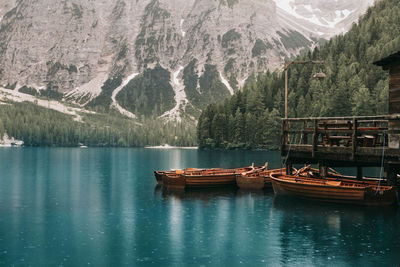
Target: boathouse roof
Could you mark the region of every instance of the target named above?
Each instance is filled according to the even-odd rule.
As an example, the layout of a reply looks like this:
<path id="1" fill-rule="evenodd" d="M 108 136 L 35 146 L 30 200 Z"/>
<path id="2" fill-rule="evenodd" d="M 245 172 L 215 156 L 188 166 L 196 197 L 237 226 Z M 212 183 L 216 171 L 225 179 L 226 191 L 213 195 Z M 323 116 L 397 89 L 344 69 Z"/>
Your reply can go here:
<path id="1" fill-rule="evenodd" d="M 392 54 L 386 57 L 374 62 L 375 65 L 382 66 L 385 70 L 385 67 L 390 66 L 396 65 L 400 65 L 400 51 L 397 52 Z"/>

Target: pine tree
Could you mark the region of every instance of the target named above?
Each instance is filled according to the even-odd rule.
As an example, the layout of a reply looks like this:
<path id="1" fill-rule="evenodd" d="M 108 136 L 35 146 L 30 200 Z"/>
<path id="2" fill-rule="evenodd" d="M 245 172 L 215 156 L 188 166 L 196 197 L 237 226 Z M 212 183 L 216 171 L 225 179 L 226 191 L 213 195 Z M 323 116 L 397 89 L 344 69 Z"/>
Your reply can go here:
<path id="1" fill-rule="evenodd" d="M 364 86 L 362 86 L 359 90 L 355 92 L 352 99 L 353 103 L 353 107 L 352 109 L 353 115 L 358 116 L 362 115 L 364 116 L 369 115 L 373 115 L 373 112 L 371 108 L 372 104 L 372 103 L 369 90 Z"/>

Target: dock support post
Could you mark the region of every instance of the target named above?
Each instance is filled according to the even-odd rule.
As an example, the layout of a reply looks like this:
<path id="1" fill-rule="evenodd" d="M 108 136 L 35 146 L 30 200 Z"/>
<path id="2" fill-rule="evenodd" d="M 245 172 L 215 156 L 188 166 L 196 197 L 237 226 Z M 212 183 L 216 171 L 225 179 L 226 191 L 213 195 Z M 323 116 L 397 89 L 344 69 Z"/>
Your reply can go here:
<path id="1" fill-rule="evenodd" d="M 286 163 L 286 175 L 292 175 L 292 166 L 293 168 L 292 162 L 288 161 Z"/>
<path id="2" fill-rule="evenodd" d="M 352 127 L 353 127 L 352 140 L 352 160 L 354 161 L 356 156 L 357 144 L 357 119 L 353 118 Z"/>
<path id="3" fill-rule="evenodd" d="M 307 133 L 303 133 L 303 140 L 302 144 L 306 145 L 307 143 L 308 145 L 308 137 Z M 306 130 L 307 126 L 307 121 L 304 121 L 303 130 Z"/>
<path id="4" fill-rule="evenodd" d="M 319 165 L 320 177 L 326 178 L 328 175 L 328 166 L 324 163 L 320 162 Z"/>
<path id="5" fill-rule="evenodd" d="M 393 166 L 389 165 L 388 167 L 387 174 L 388 184 L 392 186 L 397 186 L 398 184 L 397 174 L 399 174 L 400 172 L 400 168 L 397 166 Z"/>
<path id="6" fill-rule="evenodd" d="M 361 166 L 357 166 L 357 180 L 362 180 L 363 175 L 362 168 Z"/>
<path id="7" fill-rule="evenodd" d="M 313 135 L 312 146 L 312 156 L 314 159 L 317 148 L 318 140 L 318 122 L 319 121 L 315 120 L 312 122 L 314 123 L 313 127 L 314 127 Z"/>

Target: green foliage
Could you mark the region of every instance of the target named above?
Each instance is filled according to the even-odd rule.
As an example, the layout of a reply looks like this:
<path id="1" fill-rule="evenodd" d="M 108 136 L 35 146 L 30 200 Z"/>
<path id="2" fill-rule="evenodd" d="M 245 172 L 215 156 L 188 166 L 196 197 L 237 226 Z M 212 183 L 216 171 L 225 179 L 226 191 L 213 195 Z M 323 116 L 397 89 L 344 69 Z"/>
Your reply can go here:
<path id="1" fill-rule="evenodd" d="M 107 79 L 107 80 L 104 84 L 101 89 L 102 89 L 101 93 L 95 98 L 89 102 L 86 106 L 87 107 L 94 109 L 98 111 L 108 111 L 110 107 L 112 101 L 111 99 L 112 93 L 117 87 L 121 85 L 122 81 L 122 78 L 119 74 L 118 76 L 111 78 Z"/>
<path id="2" fill-rule="evenodd" d="M 383 0 L 368 10 L 366 15 L 361 18 L 359 24 L 355 24 L 347 34 L 335 37 L 319 48 L 300 56 L 295 60 L 321 60 L 325 62 L 322 67 L 327 76 L 324 80 L 313 79 L 313 75 L 319 71 L 320 66 L 314 65 L 291 65 L 289 72 L 289 84 L 288 109 L 289 117 L 334 116 L 373 115 L 387 114 L 388 108 L 388 74 L 379 67 L 372 64 L 374 60 L 400 50 L 400 4 L 398 0 Z M 250 77 L 246 83 L 243 92 L 237 92 L 230 98 L 221 103 L 208 106 L 201 115 L 198 124 L 197 130 L 199 146 L 203 148 L 273 148 L 279 145 L 283 100 L 284 76 L 280 73 L 272 73 L 268 72 L 257 77 Z M 279 34 L 286 48 L 296 48 L 305 41 L 294 31 L 289 34 Z M 216 119 L 223 119 L 226 123 L 223 129 Z M 225 131 L 233 134 L 220 135 Z"/>
<path id="3" fill-rule="evenodd" d="M 221 44 L 223 48 L 228 48 L 229 45 L 237 40 L 241 38 L 241 34 L 235 31 L 235 29 L 231 29 L 222 36 L 222 39 Z"/>
<path id="4" fill-rule="evenodd" d="M 81 7 L 74 3 L 72 3 L 72 13 L 73 17 L 78 18 L 76 19 L 81 19 L 83 14 Z"/>
<path id="5" fill-rule="evenodd" d="M 29 94 L 35 96 L 39 95 L 38 91 L 35 89 L 30 87 L 24 86 L 20 88 L 19 89 L 18 91 L 22 93 Z"/>
<path id="6" fill-rule="evenodd" d="M 199 78 L 195 70 L 197 61 L 194 59 L 184 68 L 183 73 L 183 78 L 185 87 L 185 91 L 188 99 L 194 107 L 200 109 L 204 109 L 208 104 L 220 101 L 224 99 L 229 96 L 229 92 L 225 85 L 221 82 L 218 71 L 215 65 L 206 64 L 204 72 Z"/>
<path id="7" fill-rule="evenodd" d="M 150 115 L 158 116 L 171 109 L 175 106 L 174 91 L 170 83 L 170 73 L 159 65 L 158 65 L 153 69 L 148 69 L 144 71 L 144 73 L 132 80 L 117 94 L 116 98 L 121 106 L 135 114 L 139 114 L 147 116 L 152 116 Z"/>
<path id="8" fill-rule="evenodd" d="M 238 0 L 220 0 L 220 3 L 224 5 L 228 5 L 229 8 L 231 8 L 240 1 Z"/>
<path id="9" fill-rule="evenodd" d="M 6 87 L 5 85 L 4 87 L 7 89 L 14 90 L 16 88 L 17 82 L 12 83 L 14 84 L 7 83 Z"/>
<path id="10" fill-rule="evenodd" d="M 277 33 L 278 33 L 282 42 L 286 49 L 296 49 L 300 47 L 307 47 L 312 43 L 301 34 L 299 32 L 290 30 L 291 31 L 283 33 L 278 31 Z"/>
<path id="11" fill-rule="evenodd" d="M 142 19 L 142 22 L 140 26 L 140 31 L 136 39 L 135 44 L 136 49 L 135 54 L 138 64 L 139 68 L 145 67 L 146 69 L 148 63 L 154 62 L 158 61 L 157 53 L 164 42 L 164 40 L 171 38 L 171 32 L 167 32 L 157 27 L 153 27 L 158 23 L 165 24 L 167 19 L 169 19 L 171 15 L 168 11 L 161 7 L 159 1 L 153 0 L 145 7 L 145 13 Z M 170 49 L 172 55 L 174 48 L 171 45 Z"/>
<path id="12" fill-rule="evenodd" d="M 47 68 L 48 68 L 47 77 L 50 78 L 54 77 L 59 71 L 66 70 L 70 75 L 77 72 L 78 71 L 76 66 L 72 64 L 71 64 L 68 66 L 61 63 L 57 61 L 58 62 L 53 63 L 52 61 L 48 61 L 46 64 Z"/>
<path id="13" fill-rule="evenodd" d="M 104 146 L 133 147 L 149 145 L 169 144 L 179 146 L 191 146 L 195 145 L 195 134 L 193 125 L 185 121 L 176 125 L 172 122 L 164 125 L 162 121 L 154 118 L 149 118 L 143 121 L 141 126 L 134 121 L 115 114 L 80 114 L 83 118 L 83 122 L 77 122 L 73 120 L 73 117 L 62 113 L 37 106 L 32 103 L 23 103 L 15 103 L 8 105 L 0 105 L 0 138 L 5 133 L 16 138 L 24 141 L 25 145 L 30 146 L 77 146 L 80 144 L 91 146 Z"/>
<path id="14" fill-rule="evenodd" d="M 127 53 L 128 49 L 126 44 L 124 43 L 123 43 L 119 51 L 118 55 L 117 60 L 120 60 L 126 58 Z"/>
<path id="15" fill-rule="evenodd" d="M 198 79 L 199 78 L 195 70 L 196 65 L 197 63 L 197 59 L 194 59 L 184 68 L 183 73 L 183 80 L 185 88 L 185 92 L 187 96 L 191 103 L 197 106 L 200 104 L 196 103 L 198 104 L 194 103 L 201 98 L 201 94 L 197 91 Z"/>
<path id="16" fill-rule="evenodd" d="M 233 70 L 235 62 L 235 59 L 234 58 L 230 58 L 224 68 L 224 72 L 226 73 Z"/>
<path id="17" fill-rule="evenodd" d="M 70 64 L 68 68 L 69 75 L 70 74 L 79 72 L 78 71 L 78 70 L 76 66 L 72 64 Z"/>
<path id="18" fill-rule="evenodd" d="M 252 52 L 252 57 L 256 57 L 261 55 L 267 51 L 267 49 L 269 49 L 273 48 L 270 44 L 266 45 L 261 39 L 257 39 L 254 46 L 253 45 Z"/>
<path id="19" fill-rule="evenodd" d="M 48 88 L 44 90 L 41 90 L 39 91 L 40 95 L 41 96 L 45 98 L 57 100 L 61 100 L 63 96 L 63 94 L 56 89 L 54 89 L 48 86 Z"/>
<path id="20" fill-rule="evenodd" d="M 229 96 L 229 92 L 225 85 L 220 81 L 220 79 L 216 65 L 205 64 L 205 69 L 203 75 L 199 78 L 200 92 L 201 94 L 198 100 L 194 99 L 194 104 L 202 110 L 207 104 L 216 102 L 224 99 Z"/>
<path id="21" fill-rule="evenodd" d="M 2 119 L 0 117 L 0 139 L 3 138 L 5 131 Z"/>

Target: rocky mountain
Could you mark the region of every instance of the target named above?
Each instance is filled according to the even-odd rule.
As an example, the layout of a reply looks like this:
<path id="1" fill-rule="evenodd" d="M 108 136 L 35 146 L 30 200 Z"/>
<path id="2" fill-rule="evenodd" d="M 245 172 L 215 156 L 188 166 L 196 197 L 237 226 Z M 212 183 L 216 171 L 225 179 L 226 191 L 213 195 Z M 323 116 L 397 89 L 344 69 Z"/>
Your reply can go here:
<path id="1" fill-rule="evenodd" d="M 302 50 L 312 48 L 321 40 L 346 31 L 371 4 L 373 0 L 320 0 L 316 1 L 306 0 L 64 0 L 57 1 L 43 0 L 3 0 L 0 4 L 0 83 L 4 87 L 26 93 L 70 101 L 89 108 L 107 110 L 112 107 L 128 117 L 153 116 L 181 120 L 182 116 L 197 119 L 200 110 L 213 101 L 219 101 L 240 88 L 251 73 L 280 68 L 285 58 L 299 54 Z"/>

